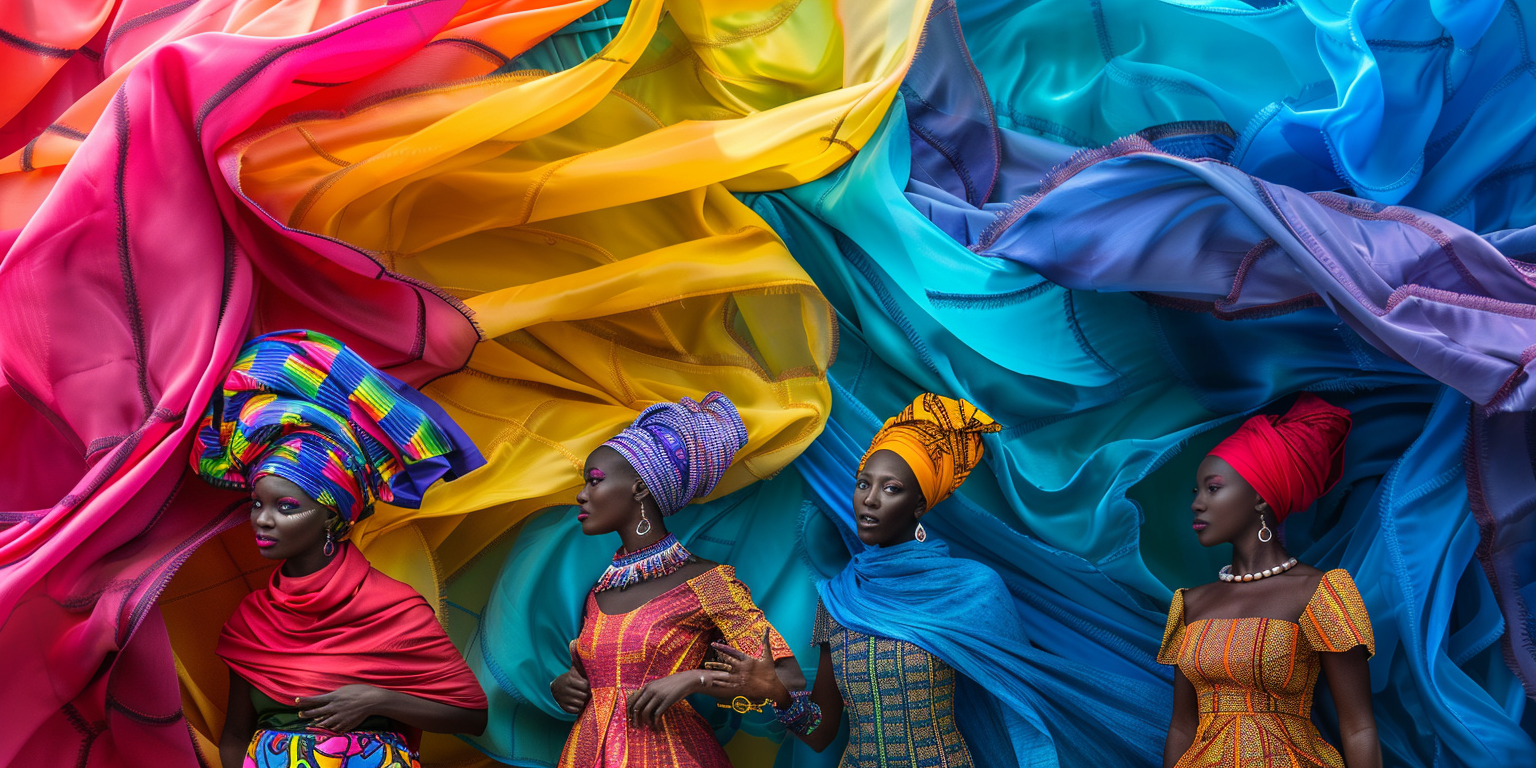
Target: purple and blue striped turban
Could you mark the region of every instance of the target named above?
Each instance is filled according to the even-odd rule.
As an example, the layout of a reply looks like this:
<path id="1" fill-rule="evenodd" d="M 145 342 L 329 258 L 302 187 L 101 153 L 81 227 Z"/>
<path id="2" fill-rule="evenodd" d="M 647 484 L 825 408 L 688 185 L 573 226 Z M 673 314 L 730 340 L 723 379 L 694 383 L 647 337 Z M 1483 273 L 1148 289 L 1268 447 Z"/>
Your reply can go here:
<path id="1" fill-rule="evenodd" d="M 349 525 L 370 514 L 376 500 L 416 509 L 426 489 L 438 479 L 453 479 L 485 463 L 483 457 L 442 408 L 408 385 L 379 370 L 334 338 L 313 331 L 295 330 L 265 334 L 247 342 L 199 425 L 190 459 L 193 468 L 211 485 L 245 491 L 264 475 L 278 475 L 296 484 L 319 503 L 335 509 Z"/>
<path id="2" fill-rule="evenodd" d="M 693 500 L 711 493 L 729 467 L 736 454 L 749 440 L 746 428 L 734 405 L 721 392 L 712 392 L 698 402 L 686 397 L 675 403 L 657 403 L 645 409 L 633 423 L 603 445 L 618 451 L 635 470 L 650 491 L 662 515 L 671 515 Z"/>

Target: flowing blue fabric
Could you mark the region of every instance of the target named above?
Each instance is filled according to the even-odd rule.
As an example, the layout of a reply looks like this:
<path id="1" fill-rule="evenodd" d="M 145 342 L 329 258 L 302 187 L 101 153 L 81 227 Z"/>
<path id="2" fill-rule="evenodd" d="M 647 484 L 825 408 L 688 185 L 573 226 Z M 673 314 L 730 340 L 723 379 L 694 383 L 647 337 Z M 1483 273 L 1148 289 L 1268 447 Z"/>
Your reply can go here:
<path id="1" fill-rule="evenodd" d="M 987 30 L 968 39 L 1003 128 L 1077 147 L 1097 147 L 1155 126 L 1191 121 L 1215 121 L 1234 147 L 1229 162 L 1268 181 L 1311 191 L 1348 189 L 1365 200 L 1414 206 L 1480 232 L 1536 224 L 1536 148 L 1529 105 L 1536 96 L 1531 41 L 1536 30 L 1530 1 L 1273 0 L 1041 0 L 1027 4 L 998 0 L 959 0 L 959 18 L 965 31 Z"/>
<path id="2" fill-rule="evenodd" d="M 870 547 L 856 555 L 842 573 L 818 586 L 828 614 L 844 627 L 866 634 L 902 640 L 920 647 L 951 665 L 974 690 L 971 695 L 959 695 L 956 716 L 977 765 L 1076 766 L 1151 764 L 1160 753 L 1160 739 L 1168 730 L 1162 707 L 1146 707 L 1150 702 L 1167 702 L 1167 686 L 1118 677 L 1040 652 L 1029 645 L 1025 628 L 999 575 L 979 562 L 951 557 L 944 542 L 934 539 L 885 547 Z M 1012 744 L 989 738 L 989 716 L 976 707 L 982 697 L 994 699 Z M 1117 707 L 1118 701 L 1141 701 L 1139 708 Z M 1116 697 L 1104 696 L 1105 684 L 1114 686 Z"/>

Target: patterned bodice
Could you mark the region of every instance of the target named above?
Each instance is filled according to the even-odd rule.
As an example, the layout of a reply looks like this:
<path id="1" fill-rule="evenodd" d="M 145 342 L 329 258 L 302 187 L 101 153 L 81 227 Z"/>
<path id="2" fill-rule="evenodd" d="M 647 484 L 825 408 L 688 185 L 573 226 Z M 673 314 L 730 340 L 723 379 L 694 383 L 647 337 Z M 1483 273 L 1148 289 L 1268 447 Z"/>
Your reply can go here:
<path id="1" fill-rule="evenodd" d="M 955 721 L 956 671 L 948 664 L 912 643 L 859 633 L 841 626 L 819 605 L 812 641 L 830 645 L 835 678 L 849 719 L 849 741 L 840 766 L 846 768 L 969 768 L 973 762 Z"/>
<path id="2" fill-rule="evenodd" d="M 1373 654 L 1374 644 L 1370 621 L 1356 586 L 1346 571 L 1334 570 L 1325 574 L 1298 621 L 1258 618 L 1184 620 L 1183 589 L 1174 594 L 1158 662 L 1177 666 L 1198 693 L 1199 726 L 1193 743 L 1177 764 L 1178 768 L 1296 768 L 1300 766 L 1344 767 L 1339 753 L 1320 736 L 1310 718 L 1315 684 L 1321 668 L 1319 653 L 1346 651 L 1363 644 Z"/>
<path id="3" fill-rule="evenodd" d="M 684 701 L 664 713 L 661 730 L 627 725 L 625 706 L 629 694 L 643 685 L 680 671 L 699 669 L 711 642 L 721 639 L 746 653 L 759 654 L 763 631 L 770 625 L 730 566 L 717 566 L 625 613 L 610 615 L 600 611 L 594 593 L 587 597 L 583 627 L 576 643 L 576 652 L 583 665 L 592 695 L 566 742 L 560 768 L 729 768 L 729 761 L 705 720 Z M 769 634 L 775 659 L 793 655 L 775 630 Z"/>

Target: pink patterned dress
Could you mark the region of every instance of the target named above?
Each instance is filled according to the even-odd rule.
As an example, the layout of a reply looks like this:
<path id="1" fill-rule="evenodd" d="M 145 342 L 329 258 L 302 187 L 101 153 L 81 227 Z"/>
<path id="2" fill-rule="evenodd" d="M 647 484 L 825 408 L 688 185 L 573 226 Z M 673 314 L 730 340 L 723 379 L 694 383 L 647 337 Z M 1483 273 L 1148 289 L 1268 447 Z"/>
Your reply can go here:
<path id="1" fill-rule="evenodd" d="M 660 728 L 630 727 L 625 713 L 628 695 L 647 683 L 680 671 L 699 669 L 711 643 L 721 638 L 743 652 L 760 654 L 763 630 L 768 627 L 774 657 L 779 660 L 793 655 L 781 636 L 772 630 L 744 584 L 736 579 L 732 568 L 722 564 L 666 592 L 631 612 L 609 615 L 599 610 L 594 593 L 587 597 L 583 628 L 575 646 L 591 688 L 591 698 L 568 738 L 559 764 L 560 768 L 728 768 L 731 764 L 704 718 L 686 702 L 679 702 L 662 715 Z"/>

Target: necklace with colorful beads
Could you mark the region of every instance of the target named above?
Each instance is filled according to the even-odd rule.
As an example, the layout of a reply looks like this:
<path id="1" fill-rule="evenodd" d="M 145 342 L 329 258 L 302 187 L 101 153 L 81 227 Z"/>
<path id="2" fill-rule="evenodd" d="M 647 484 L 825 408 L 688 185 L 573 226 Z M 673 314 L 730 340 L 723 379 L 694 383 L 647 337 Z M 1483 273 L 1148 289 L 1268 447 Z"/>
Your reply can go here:
<path id="1" fill-rule="evenodd" d="M 615 554 L 612 562 L 597 582 L 593 592 L 600 592 L 615 588 L 622 591 L 637 583 L 671 574 L 697 559 L 670 532 L 666 537 L 646 547 L 626 553 L 621 547 Z"/>
<path id="2" fill-rule="evenodd" d="M 1299 563 L 1297 559 L 1293 557 L 1281 565 L 1258 572 L 1238 575 L 1232 574 L 1230 565 L 1223 566 L 1219 572 L 1219 578 L 1225 582 L 1249 582 L 1276 575 L 1287 571 Z"/>

